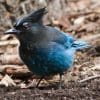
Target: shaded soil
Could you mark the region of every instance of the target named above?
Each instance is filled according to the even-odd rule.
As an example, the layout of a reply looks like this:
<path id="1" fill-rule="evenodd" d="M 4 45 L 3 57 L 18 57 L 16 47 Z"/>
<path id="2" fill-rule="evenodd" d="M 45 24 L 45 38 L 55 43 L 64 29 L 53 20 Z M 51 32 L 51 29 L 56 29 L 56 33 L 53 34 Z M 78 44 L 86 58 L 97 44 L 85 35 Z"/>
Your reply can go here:
<path id="1" fill-rule="evenodd" d="M 0 100 L 100 100 L 100 79 L 96 79 L 86 82 L 82 83 L 68 82 L 68 84 L 65 84 L 67 85 L 62 88 L 64 89 L 54 89 L 54 86 L 50 87 L 41 87 L 38 89 L 34 88 L 28 89 L 22 89 L 14 87 L 3 88 L 5 87 L 0 88 Z"/>

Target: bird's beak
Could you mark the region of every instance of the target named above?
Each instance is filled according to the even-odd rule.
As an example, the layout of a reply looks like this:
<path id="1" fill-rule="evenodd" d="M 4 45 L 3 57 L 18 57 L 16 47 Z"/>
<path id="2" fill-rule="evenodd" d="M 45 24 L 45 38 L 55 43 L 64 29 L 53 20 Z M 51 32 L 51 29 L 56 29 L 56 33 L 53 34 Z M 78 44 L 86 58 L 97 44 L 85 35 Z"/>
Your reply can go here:
<path id="1" fill-rule="evenodd" d="M 20 32 L 21 31 L 14 29 L 16 28 L 11 28 L 13 29 L 10 29 L 3 33 L 8 34 L 19 34 Z"/>

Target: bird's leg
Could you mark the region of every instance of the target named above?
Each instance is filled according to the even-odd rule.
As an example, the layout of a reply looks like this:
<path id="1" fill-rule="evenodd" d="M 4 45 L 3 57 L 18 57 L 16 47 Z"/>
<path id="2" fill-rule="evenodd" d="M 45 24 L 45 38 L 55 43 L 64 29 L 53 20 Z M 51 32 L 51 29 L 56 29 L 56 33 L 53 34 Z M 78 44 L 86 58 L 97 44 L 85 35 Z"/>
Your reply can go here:
<path id="1" fill-rule="evenodd" d="M 36 86 L 38 88 L 39 85 L 41 81 L 44 77 L 43 75 L 38 82 Z"/>
<path id="2" fill-rule="evenodd" d="M 59 87 L 57 88 L 61 89 L 62 87 L 62 73 L 59 74 L 60 78 L 59 83 Z"/>

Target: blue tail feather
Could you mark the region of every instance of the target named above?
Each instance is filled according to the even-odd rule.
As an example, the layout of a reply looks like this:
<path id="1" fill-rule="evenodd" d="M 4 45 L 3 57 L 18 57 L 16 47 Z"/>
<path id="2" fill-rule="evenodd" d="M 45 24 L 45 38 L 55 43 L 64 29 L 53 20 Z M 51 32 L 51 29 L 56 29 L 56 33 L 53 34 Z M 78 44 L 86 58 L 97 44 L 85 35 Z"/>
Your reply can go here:
<path id="1" fill-rule="evenodd" d="M 73 45 L 72 43 L 72 47 L 73 47 L 77 50 L 81 50 L 82 49 L 91 47 L 92 46 L 87 43 L 88 42 L 82 41 L 74 41 Z"/>

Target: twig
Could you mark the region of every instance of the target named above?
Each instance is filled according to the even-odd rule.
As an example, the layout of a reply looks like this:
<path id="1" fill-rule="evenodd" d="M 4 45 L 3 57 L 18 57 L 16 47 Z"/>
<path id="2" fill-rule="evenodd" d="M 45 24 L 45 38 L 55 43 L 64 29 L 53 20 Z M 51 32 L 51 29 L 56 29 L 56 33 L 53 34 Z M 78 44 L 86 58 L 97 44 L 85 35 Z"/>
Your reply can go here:
<path id="1" fill-rule="evenodd" d="M 71 17 L 70 18 L 79 16 L 92 14 L 95 13 L 95 14 L 99 14 L 100 12 L 93 10 L 95 11 L 89 11 L 81 12 L 75 13 L 77 12 L 73 12 L 69 14 L 67 15 Z"/>
<path id="2" fill-rule="evenodd" d="M 78 40 L 84 40 L 90 42 L 96 40 L 100 38 L 100 34 L 94 34 L 96 35 L 87 36 L 80 39 Z M 88 38 L 87 39 L 87 37 L 88 37 Z"/>
<path id="3" fill-rule="evenodd" d="M 0 47 L 6 46 L 9 45 L 14 45 L 14 46 L 18 45 L 18 40 L 11 40 L 9 41 L 0 41 Z"/>
<path id="4" fill-rule="evenodd" d="M 100 78 L 100 75 L 94 75 L 96 76 L 92 76 L 85 79 L 79 81 L 79 83 L 81 83 L 91 80 L 96 78 Z"/>
<path id="5" fill-rule="evenodd" d="M 19 78 L 29 77 L 33 75 L 32 72 L 30 72 L 26 66 L 22 65 L 23 66 L 15 65 L 1 65 L 0 68 L 0 72 L 1 74 L 5 74 L 12 75 L 12 77 Z"/>
<path id="6" fill-rule="evenodd" d="M 2 64 L 12 64 L 14 65 L 19 64 L 17 65 L 23 64 L 23 63 L 20 58 L 16 53 L 15 55 L 13 54 L 14 55 L 8 54 L 4 54 L 0 56 L 0 60 Z"/>

